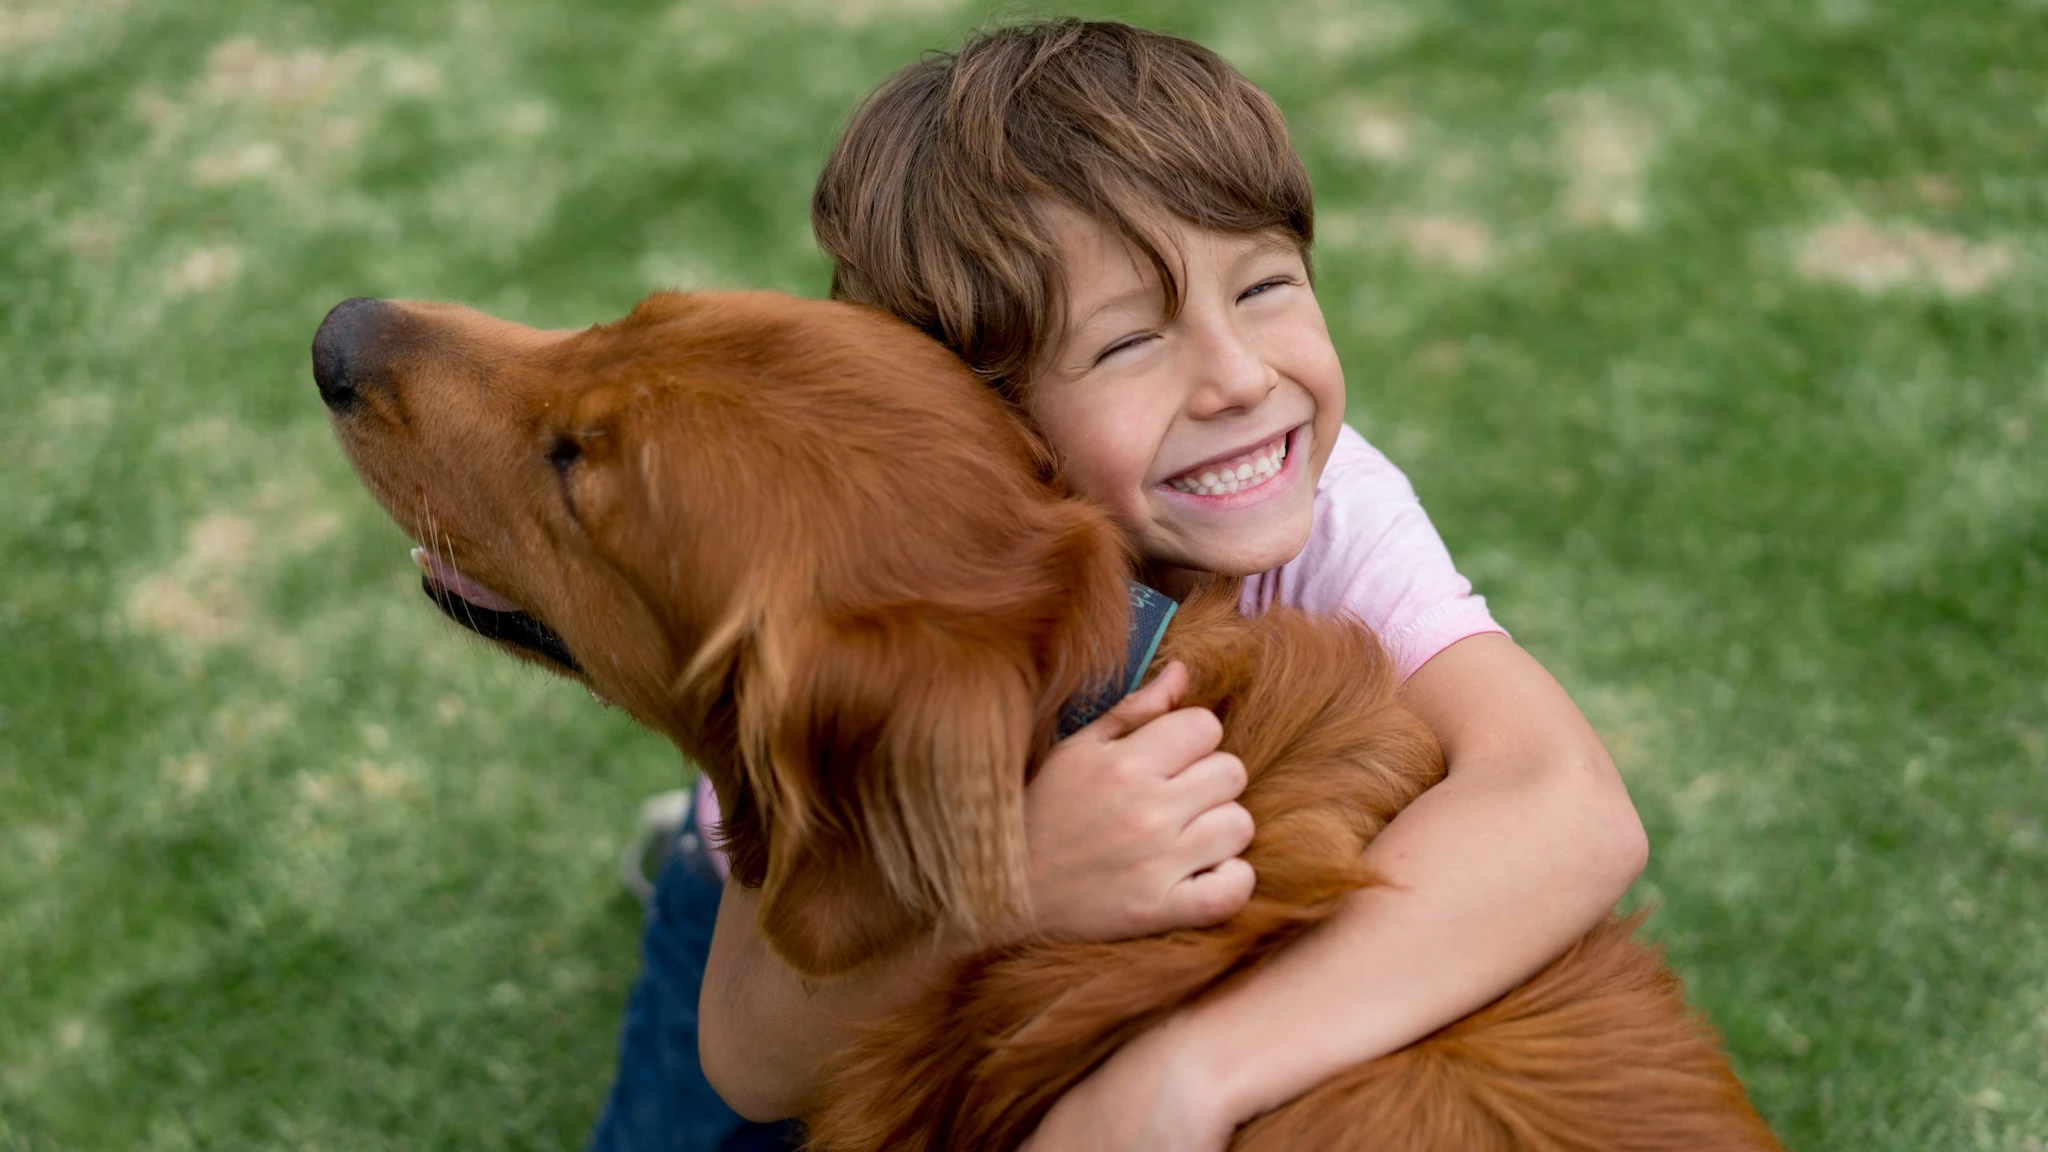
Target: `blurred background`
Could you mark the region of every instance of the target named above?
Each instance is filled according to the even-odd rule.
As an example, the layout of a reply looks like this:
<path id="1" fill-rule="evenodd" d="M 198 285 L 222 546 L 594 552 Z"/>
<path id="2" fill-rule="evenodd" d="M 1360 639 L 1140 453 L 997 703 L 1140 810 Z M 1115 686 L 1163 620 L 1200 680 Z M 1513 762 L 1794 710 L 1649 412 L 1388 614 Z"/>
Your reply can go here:
<path id="1" fill-rule="evenodd" d="M 637 914 L 612 872 L 639 798 L 690 777 L 666 744 L 445 623 L 420 594 L 405 548 L 332 445 L 306 349 L 326 308 L 356 294 L 456 299 L 538 326 L 605 321 L 660 286 L 764 286 L 821 296 L 827 279 L 806 227 L 810 182 L 850 106 L 890 71 L 992 16 L 945 0 L 445 4 L 0 0 L 0 1149 L 536 1149 L 580 1146 L 610 1079 L 619 1009 L 636 968 Z M 1651 828 L 1654 858 L 1635 895 L 1787 1145 L 1807 1149 L 2048 1149 L 2048 26 L 2042 0 L 1917 5 L 1879 0 L 1312 0 L 1234 5 L 1190 1 L 1086 8 L 1201 39 L 1274 93 L 1318 184 L 1318 287 L 1348 374 L 1351 421 L 1409 472 L 1457 558 L 1507 626 L 1566 683 L 1606 737 Z"/>

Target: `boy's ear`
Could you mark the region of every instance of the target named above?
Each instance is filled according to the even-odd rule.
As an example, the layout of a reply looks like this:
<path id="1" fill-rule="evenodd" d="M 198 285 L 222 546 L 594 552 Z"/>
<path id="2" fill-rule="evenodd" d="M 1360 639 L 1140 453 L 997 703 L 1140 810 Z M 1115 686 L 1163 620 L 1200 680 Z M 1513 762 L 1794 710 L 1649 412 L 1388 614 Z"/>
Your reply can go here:
<path id="1" fill-rule="evenodd" d="M 1030 652 L 1020 640 L 964 617 L 941 617 L 928 609 L 899 606 L 854 617 L 807 620 L 782 634 L 756 633 L 736 682 L 742 756 L 768 832 L 768 860 L 759 915 L 763 939 L 791 966 L 811 976 L 839 975 L 892 952 L 930 925 L 984 939 L 1028 911 L 1028 866 L 1023 833 L 1023 792 L 1036 712 Z"/>

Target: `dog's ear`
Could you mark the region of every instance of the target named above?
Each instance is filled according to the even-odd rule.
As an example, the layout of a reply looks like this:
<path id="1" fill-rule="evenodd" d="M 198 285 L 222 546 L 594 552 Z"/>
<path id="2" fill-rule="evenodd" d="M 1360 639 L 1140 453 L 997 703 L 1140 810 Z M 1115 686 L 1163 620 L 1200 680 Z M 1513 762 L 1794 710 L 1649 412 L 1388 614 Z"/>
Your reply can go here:
<path id="1" fill-rule="evenodd" d="M 804 834 L 771 840 L 771 845 L 789 844 L 792 850 L 771 855 L 768 877 L 762 888 L 758 930 L 775 954 L 807 978 L 827 978 L 851 972 L 907 946 L 929 927 L 932 921 L 894 898 L 876 863 L 856 846 L 856 838 L 813 828 Z"/>
<path id="2" fill-rule="evenodd" d="M 984 940 L 1028 914 L 1028 863 L 1023 834 L 1023 790 L 1035 719 L 1031 652 L 1021 640 L 965 615 L 949 616 L 929 607 L 904 605 L 839 617 L 776 616 L 793 622 L 785 631 L 759 630 L 742 655 L 736 686 L 742 755 L 769 837 L 760 926 L 767 943 L 797 970 L 819 977 L 848 972 L 907 944 L 925 926 Z"/>

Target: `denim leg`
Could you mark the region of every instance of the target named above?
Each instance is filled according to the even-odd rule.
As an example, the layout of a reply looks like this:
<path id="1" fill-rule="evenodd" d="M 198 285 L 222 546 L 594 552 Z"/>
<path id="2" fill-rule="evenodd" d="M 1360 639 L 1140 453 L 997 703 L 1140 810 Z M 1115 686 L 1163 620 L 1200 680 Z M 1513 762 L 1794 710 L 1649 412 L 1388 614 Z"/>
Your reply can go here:
<path id="1" fill-rule="evenodd" d="M 668 857 L 658 877 L 643 943 L 644 968 L 632 991 L 623 1027 L 617 1080 L 589 1145 L 589 1152 L 780 1152 L 801 1146 L 801 1129 L 793 1122 L 767 1125 L 748 1122 L 730 1109 L 707 1082 L 698 1057 L 698 1001 L 723 884 L 692 837 L 685 837 L 685 845 Z"/>

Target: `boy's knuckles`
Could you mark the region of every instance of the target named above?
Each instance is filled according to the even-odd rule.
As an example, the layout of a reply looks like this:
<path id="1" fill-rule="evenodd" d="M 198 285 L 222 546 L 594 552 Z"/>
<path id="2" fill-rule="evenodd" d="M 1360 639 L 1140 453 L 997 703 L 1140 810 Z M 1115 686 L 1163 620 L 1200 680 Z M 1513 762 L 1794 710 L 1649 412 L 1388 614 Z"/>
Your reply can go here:
<path id="1" fill-rule="evenodd" d="M 1212 750 L 1221 742 L 1222 726 L 1211 711 L 1198 708 L 1188 708 L 1166 713 L 1132 734 L 1141 738 L 1128 743 L 1144 746 L 1157 746 L 1179 752 L 1190 759 Z"/>
<path id="2" fill-rule="evenodd" d="M 1232 858 L 1221 863 L 1208 874 L 1203 897 L 1209 902 L 1206 910 L 1214 923 L 1226 920 L 1240 910 L 1249 899 L 1254 886 L 1255 876 L 1249 864 L 1239 858 Z"/>
<path id="3" fill-rule="evenodd" d="M 1106 776 L 1123 795 L 1130 795 L 1150 781 L 1156 781 L 1182 766 L 1162 755 L 1159 749 L 1148 747 L 1117 746 L 1113 755 L 1101 765 Z"/>
<path id="4" fill-rule="evenodd" d="M 1198 739 L 1211 749 L 1220 745 L 1224 730 L 1221 721 L 1213 711 L 1206 708 L 1194 707 L 1181 710 L 1177 715 L 1185 717 L 1192 737 Z"/>
<path id="5" fill-rule="evenodd" d="M 1236 845 L 1233 855 L 1244 850 L 1252 841 L 1256 831 L 1255 822 L 1248 809 L 1239 804 L 1232 803 L 1222 807 L 1221 823 L 1228 840 Z"/>
<path id="6" fill-rule="evenodd" d="M 1213 925 L 1227 919 L 1235 910 L 1238 903 L 1231 898 L 1231 893 L 1220 883 L 1213 879 L 1203 883 L 1189 885 L 1185 913 L 1194 926 Z"/>
<path id="7" fill-rule="evenodd" d="M 1149 759 L 1125 742 L 1106 747 L 1097 770 L 1106 774 L 1121 783 L 1128 777 L 1134 776 Z"/>
<path id="8" fill-rule="evenodd" d="M 1225 753 L 1216 753 L 1222 760 L 1221 776 L 1224 783 L 1228 785 L 1230 795 L 1234 797 L 1242 794 L 1249 782 L 1248 771 L 1242 760 L 1233 754 Z"/>
<path id="9" fill-rule="evenodd" d="M 1137 808 L 1123 814 L 1119 822 L 1122 831 L 1127 840 L 1142 846 L 1150 846 L 1163 839 L 1170 830 L 1168 817 L 1156 808 Z M 1157 853 L 1146 851 L 1147 857 L 1154 857 Z"/>

